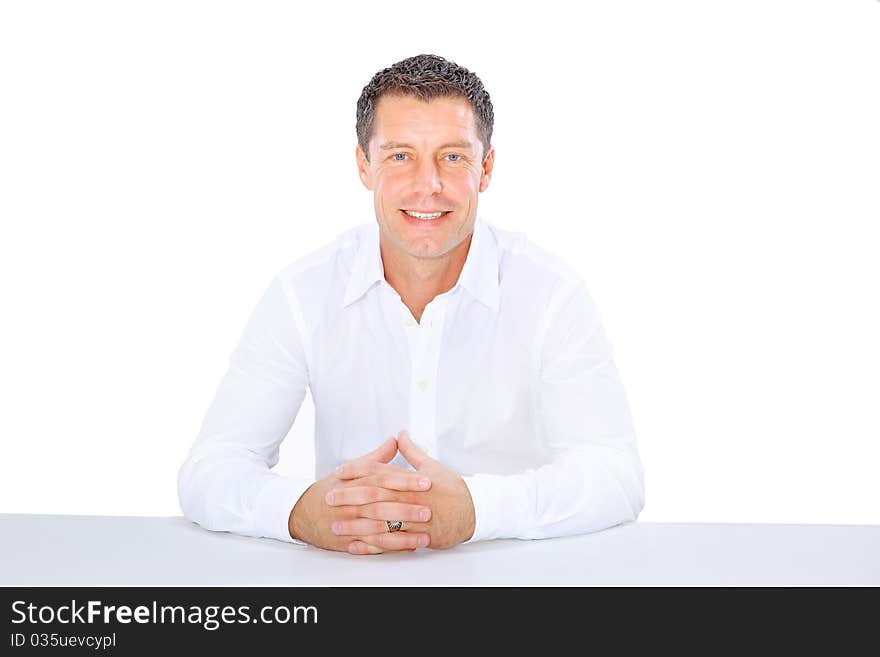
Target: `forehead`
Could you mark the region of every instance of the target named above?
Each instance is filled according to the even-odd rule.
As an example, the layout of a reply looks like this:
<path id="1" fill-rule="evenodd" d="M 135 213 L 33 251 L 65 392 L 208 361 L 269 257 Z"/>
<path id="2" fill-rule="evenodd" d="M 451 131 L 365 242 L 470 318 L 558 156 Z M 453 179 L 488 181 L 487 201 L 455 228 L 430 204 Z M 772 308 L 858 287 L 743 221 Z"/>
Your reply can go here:
<path id="1" fill-rule="evenodd" d="M 475 116 L 469 102 L 465 99 L 457 97 L 442 97 L 424 101 L 416 97 L 396 95 L 386 95 L 381 97 L 376 107 L 373 126 L 374 138 L 380 137 L 385 140 L 419 139 L 428 140 L 432 138 L 445 139 L 452 137 L 470 138 L 476 134 Z"/>

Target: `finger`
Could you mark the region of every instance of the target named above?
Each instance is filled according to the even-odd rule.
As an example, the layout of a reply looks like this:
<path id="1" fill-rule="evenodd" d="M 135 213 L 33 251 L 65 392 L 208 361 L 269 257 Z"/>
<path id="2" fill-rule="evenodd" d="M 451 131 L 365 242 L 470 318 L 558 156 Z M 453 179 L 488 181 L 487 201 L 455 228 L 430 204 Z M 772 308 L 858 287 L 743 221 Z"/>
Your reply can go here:
<path id="1" fill-rule="evenodd" d="M 432 484 L 429 477 L 419 473 L 410 473 L 375 474 L 351 479 L 340 479 L 337 488 L 347 488 L 357 486 L 373 486 L 392 491 L 407 492 L 423 492 L 429 490 Z"/>
<path id="2" fill-rule="evenodd" d="M 346 488 L 358 486 L 371 486 L 393 491 L 427 491 L 431 486 L 430 478 L 419 473 L 399 472 L 390 472 L 371 475 L 354 479 L 341 480 L 341 487 Z"/>
<path id="3" fill-rule="evenodd" d="M 375 486 L 351 486 L 353 487 L 336 488 L 328 492 L 325 497 L 327 504 L 331 506 L 354 505 L 361 505 L 376 502 L 387 501 L 395 499 L 394 492 Z"/>
<path id="4" fill-rule="evenodd" d="M 426 453 L 413 442 L 407 430 L 403 430 L 398 434 L 397 441 L 398 448 L 406 460 L 414 469 L 418 470 L 429 458 Z"/>
<path id="5" fill-rule="evenodd" d="M 377 554 L 385 551 L 380 548 L 361 541 L 352 541 L 348 546 L 348 551 L 352 554 L 358 554 L 362 555 L 367 554 Z"/>
<path id="6" fill-rule="evenodd" d="M 422 491 L 430 489 L 431 482 L 429 477 L 419 473 L 400 470 L 392 470 L 372 475 L 373 480 L 369 484 L 390 490 L 407 491 Z M 397 466 L 389 466 L 393 468 Z"/>
<path id="7" fill-rule="evenodd" d="M 353 466 L 360 471 L 365 468 L 368 464 L 386 464 L 394 458 L 397 453 L 397 448 L 396 437 L 391 436 L 376 449 L 347 463 L 342 464 L 336 468 L 335 474 L 339 479 L 339 473 L 348 466 Z"/>
<path id="8" fill-rule="evenodd" d="M 355 460 L 342 464 L 335 469 L 334 474 L 337 478 L 342 480 L 381 474 L 414 474 L 418 476 L 417 474 L 398 466 L 388 464 L 374 461 L 366 461 L 362 459 Z"/>
<path id="9" fill-rule="evenodd" d="M 361 517 L 379 520 L 426 522 L 431 519 L 431 511 L 428 507 L 417 505 L 394 502 L 377 502 L 358 506 L 345 508 L 345 517 Z"/>
<path id="10" fill-rule="evenodd" d="M 397 452 L 396 437 L 391 436 L 375 449 L 355 460 L 375 461 L 386 463 L 393 459 Z"/>
<path id="11" fill-rule="evenodd" d="M 381 533 L 388 530 L 386 521 L 361 518 L 352 520 L 340 521 L 333 522 L 330 529 L 335 535 L 344 536 L 358 536 Z"/>
<path id="12" fill-rule="evenodd" d="M 389 532 L 387 522 L 383 520 L 376 520 L 364 518 L 355 518 L 357 519 L 335 521 L 331 526 L 331 530 L 335 535 L 346 536 L 361 536 L 375 534 L 385 533 Z M 401 528 L 396 532 L 425 533 L 430 525 L 426 523 L 407 522 L 403 523 Z"/>
<path id="13" fill-rule="evenodd" d="M 419 547 L 427 547 L 430 542 L 429 534 L 421 533 L 397 532 L 390 533 L 386 532 L 371 535 L 359 536 L 358 540 L 368 545 L 388 551 L 414 550 Z"/>

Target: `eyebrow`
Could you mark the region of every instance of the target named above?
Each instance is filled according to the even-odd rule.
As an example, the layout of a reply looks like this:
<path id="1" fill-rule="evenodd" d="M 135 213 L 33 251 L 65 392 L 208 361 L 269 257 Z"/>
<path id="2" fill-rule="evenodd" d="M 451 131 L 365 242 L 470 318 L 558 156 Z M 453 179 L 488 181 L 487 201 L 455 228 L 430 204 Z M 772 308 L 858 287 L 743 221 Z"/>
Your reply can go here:
<path id="1" fill-rule="evenodd" d="M 397 148 L 409 148 L 414 149 L 415 147 L 409 144 L 400 142 L 390 141 L 380 145 L 380 150 L 387 150 Z M 443 144 L 438 148 L 446 148 L 450 147 L 468 149 L 472 148 L 472 143 L 465 140 L 460 140 Z"/>

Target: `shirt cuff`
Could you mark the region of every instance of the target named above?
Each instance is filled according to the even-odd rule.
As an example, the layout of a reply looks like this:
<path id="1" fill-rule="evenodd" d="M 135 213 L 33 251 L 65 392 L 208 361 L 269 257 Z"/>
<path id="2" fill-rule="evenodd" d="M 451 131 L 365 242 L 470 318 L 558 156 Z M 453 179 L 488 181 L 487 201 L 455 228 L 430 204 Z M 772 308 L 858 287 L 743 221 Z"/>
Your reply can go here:
<path id="1" fill-rule="evenodd" d="M 522 516 L 529 513 L 528 494 L 518 475 L 500 475 L 477 474 L 462 477 L 468 488 L 473 502 L 475 514 L 475 529 L 472 537 L 462 544 L 466 544 L 482 540 L 489 540 L 499 538 L 514 538 L 518 536 L 520 526 L 528 520 Z"/>
<path id="2" fill-rule="evenodd" d="M 304 492 L 314 483 L 306 478 L 282 476 L 276 475 L 265 484 L 257 496 L 255 514 L 255 527 L 261 536 L 301 545 L 308 544 L 292 537 L 289 532 L 289 519 L 291 511 Z"/>

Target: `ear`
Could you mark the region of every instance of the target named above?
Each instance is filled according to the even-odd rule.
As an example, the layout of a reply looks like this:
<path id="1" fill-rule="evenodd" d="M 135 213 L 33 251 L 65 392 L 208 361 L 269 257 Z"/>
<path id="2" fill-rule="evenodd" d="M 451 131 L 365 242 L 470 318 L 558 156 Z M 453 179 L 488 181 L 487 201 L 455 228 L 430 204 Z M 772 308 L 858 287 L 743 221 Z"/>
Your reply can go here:
<path id="1" fill-rule="evenodd" d="M 360 146 L 359 144 L 356 148 L 356 161 L 358 170 L 358 174 L 362 183 L 368 190 L 372 190 L 372 178 L 370 170 L 370 164 L 367 160 L 366 156 Z"/>
<path id="2" fill-rule="evenodd" d="M 494 157 L 495 151 L 494 147 L 491 147 L 489 152 L 484 160 L 482 164 L 482 173 L 479 188 L 479 192 L 484 192 L 489 186 L 494 165 Z"/>

